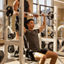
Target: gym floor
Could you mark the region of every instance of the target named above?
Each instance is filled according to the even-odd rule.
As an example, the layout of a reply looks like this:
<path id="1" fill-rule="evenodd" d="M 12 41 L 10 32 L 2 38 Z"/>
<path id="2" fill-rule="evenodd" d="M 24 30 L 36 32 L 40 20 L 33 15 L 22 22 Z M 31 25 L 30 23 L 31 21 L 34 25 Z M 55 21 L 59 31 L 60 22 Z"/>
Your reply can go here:
<path id="1" fill-rule="evenodd" d="M 9 58 L 6 63 L 4 64 L 15 64 L 13 63 L 17 64 L 20 64 L 18 60 L 18 58 L 11 57 L 7 57 Z M 37 64 L 38 62 L 33 61 L 29 61 L 29 60 L 25 58 L 25 64 Z M 60 62 L 58 58 L 56 64 L 62 64 L 61 61 L 64 63 L 64 57 L 59 56 L 59 57 L 61 60 Z M 49 64 L 49 63 L 51 59 L 47 59 L 45 62 L 45 64 Z M 3 50 L 4 52 L 4 46 L 0 46 L 0 50 Z M 10 56 L 10 54 L 7 55 Z M 12 58 L 14 59 L 10 59 Z"/>

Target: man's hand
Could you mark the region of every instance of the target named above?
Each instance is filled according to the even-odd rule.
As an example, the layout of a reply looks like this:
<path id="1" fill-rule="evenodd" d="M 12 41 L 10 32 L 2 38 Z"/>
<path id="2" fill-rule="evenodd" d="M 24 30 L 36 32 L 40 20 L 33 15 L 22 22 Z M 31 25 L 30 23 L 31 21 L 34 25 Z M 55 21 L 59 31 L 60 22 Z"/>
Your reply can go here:
<path id="1" fill-rule="evenodd" d="M 44 20 L 43 21 L 43 25 L 45 28 L 46 21 L 45 23 L 46 18 L 45 20 L 45 16 L 46 15 L 42 14 Z"/>
<path id="2" fill-rule="evenodd" d="M 43 13 L 42 16 L 45 16 Z"/>
<path id="3" fill-rule="evenodd" d="M 37 14 L 33 14 L 34 17 L 38 17 L 38 15 Z"/>

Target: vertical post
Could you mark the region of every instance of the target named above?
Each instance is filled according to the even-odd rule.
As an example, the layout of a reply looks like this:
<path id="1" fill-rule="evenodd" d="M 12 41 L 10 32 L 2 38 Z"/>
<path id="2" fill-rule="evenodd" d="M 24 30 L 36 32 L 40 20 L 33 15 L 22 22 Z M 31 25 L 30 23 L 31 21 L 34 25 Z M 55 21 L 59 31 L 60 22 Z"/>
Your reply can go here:
<path id="1" fill-rule="evenodd" d="M 57 18 L 58 18 L 57 14 L 58 10 L 57 12 L 58 9 L 57 6 L 54 6 L 54 11 L 55 9 L 54 14 L 54 42 L 53 46 L 54 52 L 57 52 Z"/>
<path id="2" fill-rule="evenodd" d="M 46 39 L 48 36 L 47 29 L 48 31 L 47 24 L 47 20 L 46 23 Z M 46 5 L 46 1 L 48 0 L 44 0 L 44 4 Z M 45 16 L 46 14 L 46 7 L 44 8 L 45 12 Z"/>
<path id="3" fill-rule="evenodd" d="M 4 20 L 3 25 L 4 25 L 3 30 L 4 30 L 3 34 L 4 38 L 3 36 L 4 43 L 6 43 L 6 17 L 5 19 L 6 15 L 6 12 L 3 13 L 4 18 L 3 22 Z M 4 64 L 7 59 L 6 58 L 7 56 L 5 54 L 3 59 L 1 63 L 0 64 Z M 6 8 L 6 0 L 3 0 L 4 5 L 3 6 L 4 11 Z M 4 54 L 6 53 L 5 49 L 7 48 L 5 46 L 4 48 Z"/>
<path id="4" fill-rule="evenodd" d="M 20 63 L 21 64 L 26 64 L 24 63 L 23 52 L 24 42 L 23 41 L 24 29 L 24 0 L 20 0 L 20 4 L 19 9 L 20 7 L 19 14 L 19 25 L 20 35 L 20 39 L 19 52 L 19 57 L 20 61 L 19 59 Z"/>

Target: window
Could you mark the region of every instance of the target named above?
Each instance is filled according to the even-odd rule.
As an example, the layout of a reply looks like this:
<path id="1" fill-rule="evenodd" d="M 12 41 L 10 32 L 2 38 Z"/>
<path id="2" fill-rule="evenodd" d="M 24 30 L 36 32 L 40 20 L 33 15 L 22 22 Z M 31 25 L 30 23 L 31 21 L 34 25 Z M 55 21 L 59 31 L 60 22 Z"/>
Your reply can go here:
<path id="1" fill-rule="evenodd" d="M 44 0 L 39 0 L 39 4 L 45 5 L 44 4 Z"/>
<path id="2" fill-rule="evenodd" d="M 4 9 L 3 8 L 3 0 L 0 0 L 0 10 Z"/>
<path id="3" fill-rule="evenodd" d="M 37 5 L 33 5 L 33 13 L 37 13 Z"/>
<path id="4" fill-rule="evenodd" d="M 37 0 L 33 0 L 33 3 L 37 3 Z"/>
<path id="5" fill-rule="evenodd" d="M 3 10 L 3 0 L 0 0 L 0 10 Z M 1 13 L 0 11 L 0 17 L 4 16 L 3 15 L 2 11 Z"/>
<path id="6" fill-rule="evenodd" d="M 45 13 L 45 7 L 43 6 L 41 6 L 41 13 Z"/>
<path id="7" fill-rule="evenodd" d="M 47 6 L 51 6 L 51 1 L 53 0 L 46 0 L 46 4 Z"/>
<path id="8" fill-rule="evenodd" d="M 3 13 L 4 12 L 0 11 L 0 39 L 3 39 Z M 4 10 L 3 9 L 4 0 L 0 0 L 0 10 Z"/>

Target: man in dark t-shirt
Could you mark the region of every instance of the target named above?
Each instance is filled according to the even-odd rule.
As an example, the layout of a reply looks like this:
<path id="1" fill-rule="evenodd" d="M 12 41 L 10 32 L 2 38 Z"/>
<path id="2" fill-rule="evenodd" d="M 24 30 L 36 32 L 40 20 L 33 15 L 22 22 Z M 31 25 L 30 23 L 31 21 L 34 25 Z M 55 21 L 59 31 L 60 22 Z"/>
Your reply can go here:
<path id="1" fill-rule="evenodd" d="M 55 64 L 57 59 L 57 54 L 51 51 L 45 50 L 47 49 L 41 49 L 43 50 L 39 51 L 40 49 L 39 44 L 38 33 L 42 32 L 42 31 L 45 27 L 45 16 L 46 15 L 42 14 L 44 20 L 42 25 L 39 29 L 33 30 L 34 26 L 34 20 L 32 19 L 27 20 L 25 23 L 25 24 L 27 28 L 24 28 L 24 32 L 28 42 L 29 42 L 29 49 L 33 50 L 34 51 L 33 55 L 35 59 L 35 60 L 39 60 L 39 64 L 44 64 L 46 59 L 47 58 L 51 58 L 51 60 L 50 64 Z"/>
<path id="2" fill-rule="evenodd" d="M 25 34 L 26 38 L 27 36 L 27 41 L 29 41 L 29 49 L 33 50 L 34 51 L 38 51 L 40 49 L 39 45 L 39 41 L 38 36 L 39 30 L 38 29 L 31 31 L 27 30 Z"/>

